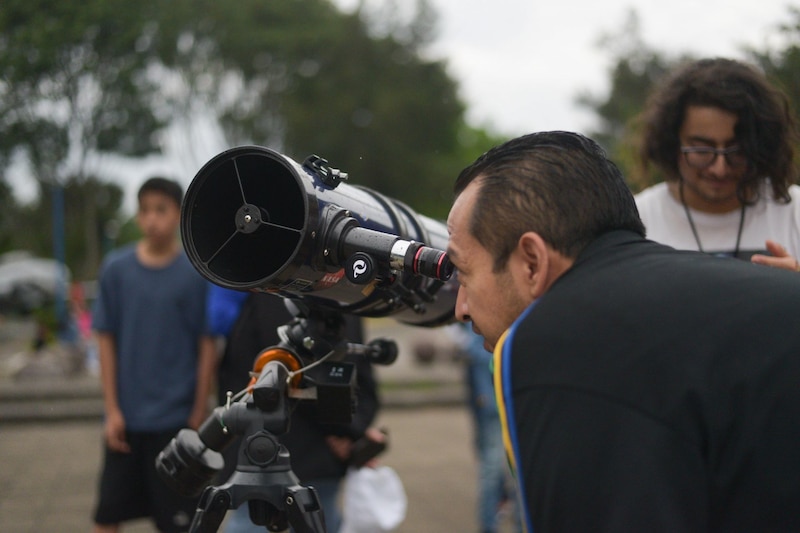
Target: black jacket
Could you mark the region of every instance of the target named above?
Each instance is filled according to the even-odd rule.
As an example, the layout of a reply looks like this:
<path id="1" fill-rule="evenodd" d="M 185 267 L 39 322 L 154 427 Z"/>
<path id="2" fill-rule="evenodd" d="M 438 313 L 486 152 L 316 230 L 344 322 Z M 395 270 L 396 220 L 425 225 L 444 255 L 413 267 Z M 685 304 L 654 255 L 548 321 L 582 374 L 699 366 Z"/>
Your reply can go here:
<path id="1" fill-rule="evenodd" d="M 536 533 L 559 531 L 737 532 L 800 531 L 800 274 L 668 248 L 624 231 L 603 235 L 582 252 L 573 266 L 516 322 L 502 347 L 505 399 L 511 398 L 509 414 L 524 499 Z"/>

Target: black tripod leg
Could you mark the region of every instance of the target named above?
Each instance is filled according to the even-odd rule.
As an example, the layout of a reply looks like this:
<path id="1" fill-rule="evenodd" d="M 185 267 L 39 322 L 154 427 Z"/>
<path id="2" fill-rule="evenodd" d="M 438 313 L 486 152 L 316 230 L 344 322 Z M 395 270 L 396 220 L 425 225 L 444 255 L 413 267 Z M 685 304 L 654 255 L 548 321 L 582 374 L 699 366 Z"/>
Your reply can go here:
<path id="1" fill-rule="evenodd" d="M 286 510 L 289 522 L 296 533 L 325 533 L 326 531 L 323 512 L 316 492 L 313 488 L 298 486 L 286 487 L 285 498 Z"/>
<path id="2" fill-rule="evenodd" d="M 231 496 L 227 490 L 221 490 L 217 487 L 207 487 L 204 491 L 198 503 L 198 506 L 189 529 L 190 533 L 216 533 L 223 520 L 231 502 Z"/>

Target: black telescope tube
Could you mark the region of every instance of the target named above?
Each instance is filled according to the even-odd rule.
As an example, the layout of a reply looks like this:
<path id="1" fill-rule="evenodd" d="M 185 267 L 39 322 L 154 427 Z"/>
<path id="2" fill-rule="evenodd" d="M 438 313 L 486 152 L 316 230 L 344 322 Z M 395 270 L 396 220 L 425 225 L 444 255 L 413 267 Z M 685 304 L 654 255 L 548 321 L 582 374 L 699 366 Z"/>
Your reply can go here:
<path id="1" fill-rule="evenodd" d="M 445 253 L 448 237 L 445 224 L 415 212 L 400 202 L 366 188 L 328 179 L 333 171 L 312 163 L 300 164 L 288 157 L 264 147 L 242 146 L 218 154 L 202 167 L 185 192 L 181 218 L 181 235 L 187 255 L 198 272 L 211 282 L 230 289 L 267 292 L 364 317 L 390 316 L 406 324 L 432 327 L 452 321 L 458 287 L 455 279 L 449 279 L 452 269 Z M 369 278 L 377 280 L 366 291 L 364 285 Z M 368 255 L 372 265 L 361 256 Z"/>

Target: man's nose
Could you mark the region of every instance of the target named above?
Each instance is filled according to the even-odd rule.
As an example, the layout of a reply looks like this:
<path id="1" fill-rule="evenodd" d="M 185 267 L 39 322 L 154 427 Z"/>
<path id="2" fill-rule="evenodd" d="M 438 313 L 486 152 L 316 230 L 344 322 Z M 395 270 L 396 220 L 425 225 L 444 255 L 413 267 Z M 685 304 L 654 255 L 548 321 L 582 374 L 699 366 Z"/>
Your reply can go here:
<path id="1" fill-rule="evenodd" d="M 456 300 L 455 307 L 455 316 L 458 321 L 464 322 L 468 322 L 471 320 L 468 309 L 465 292 L 463 288 L 459 287 Z"/>

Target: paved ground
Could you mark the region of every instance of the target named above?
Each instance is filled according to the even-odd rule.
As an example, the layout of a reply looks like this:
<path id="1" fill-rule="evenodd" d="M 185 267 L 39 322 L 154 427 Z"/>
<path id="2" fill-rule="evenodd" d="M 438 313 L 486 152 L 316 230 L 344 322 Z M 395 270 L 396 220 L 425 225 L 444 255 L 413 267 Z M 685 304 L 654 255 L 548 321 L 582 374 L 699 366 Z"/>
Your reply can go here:
<path id="1" fill-rule="evenodd" d="M 41 425 L 27 424 L 3 427 L 0 435 L 0 531 L 19 533 L 45 532 L 80 533 L 89 531 L 101 450 L 100 421 Z M 389 409 L 382 414 L 380 422 L 391 429 L 392 446 L 382 461 L 396 470 L 403 481 L 409 502 L 406 520 L 397 531 L 403 533 L 478 532 L 474 520 L 475 464 L 471 449 L 470 423 L 466 410 L 457 406 L 407 409 Z M 139 521 L 124 529 L 131 533 L 142 533 L 154 531 L 148 522 Z"/>
<path id="2" fill-rule="evenodd" d="M 462 402 L 463 392 L 460 388 L 462 369 L 452 358 L 452 346 L 446 333 L 441 330 L 399 327 L 389 319 L 368 323 L 368 338 L 389 337 L 398 341 L 400 356 L 394 365 L 378 369 L 386 406 L 377 423 L 391 429 L 392 445 L 382 461 L 397 471 L 404 483 L 409 502 L 406 520 L 397 531 L 403 533 L 478 532 L 475 522 L 476 467 L 472 447 L 470 420 Z M 0 422 L 0 531 L 18 533 L 53 531 L 67 533 L 89 532 L 101 451 L 101 421 L 91 414 L 82 418 L 50 417 L 45 420 L 28 419 L 23 423 Z M 54 365 L 42 363 L 28 379 L 13 378 L 11 370 L 18 371 L 29 358 L 19 353 L 19 344 L 13 345 L 14 354 L 2 349 L 12 345 L 6 331 L 0 338 L 0 401 L 8 408 L 16 391 L 25 390 L 33 402 L 44 402 L 49 388 L 68 388 L 73 381 L 82 383 L 82 394 L 86 394 L 87 377 L 41 378 L 34 375 L 53 373 Z M 430 347 L 437 354 L 432 364 L 419 364 L 413 354 Z M 154 531 L 147 521 L 139 521 L 124 529 L 128 533 L 142 533 Z"/>

